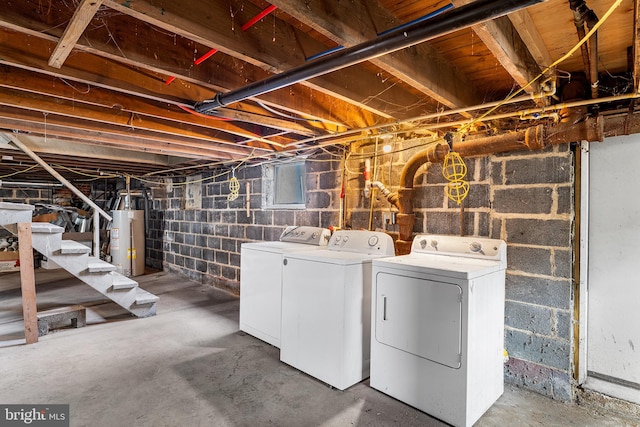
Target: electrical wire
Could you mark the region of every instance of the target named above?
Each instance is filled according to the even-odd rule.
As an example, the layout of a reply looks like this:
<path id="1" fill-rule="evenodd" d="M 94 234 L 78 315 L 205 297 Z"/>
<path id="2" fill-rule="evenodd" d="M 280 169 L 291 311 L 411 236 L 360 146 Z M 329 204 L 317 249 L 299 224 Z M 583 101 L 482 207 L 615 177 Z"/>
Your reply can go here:
<path id="1" fill-rule="evenodd" d="M 76 174 L 79 175 L 92 178 L 116 178 L 120 176 L 121 175 L 116 174 L 100 175 L 95 175 L 87 173 L 61 165 L 51 165 L 57 167 L 55 168 L 63 169 Z"/>
<path id="2" fill-rule="evenodd" d="M 305 118 L 288 115 L 270 107 L 263 103 L 259 101 L 256 101 L 257 104 L 264 109 L 272 113 L 284 118 L 296 121 L 300 121 L 313 122 L 319 123 L 324 121 L 322 121 L 318 119 L 307 119 Z"/>
<path id="3" fill-rule="evenodd" d="M 616 0 L 606 13 L 603 16 L 583 38 L 571 49 L 567 53 L 547 67 L 531 80 L 500 103 L 466 125 L 461 128 L 459 132 L 469 129 L 475 122 L 482 120 L 493 112 L 529 87 L 538 80 L 543 77 L 551 70 L 561 63 L 565 61 L 570 57 L 585 43 L 595 34 L 600 27 L 611 15 L 622 2 L 622 0 Z"/>
<path id="4" fill-rule="evenodd" d="M 574 54 L 584 43 L 586 43 L 622 2 L 622 0 L 616 0 L 610 8 L 589 32 L 567 53 L 547 67 L 537 76 L 524 86 L 503 100 L 498 102 L 487 111 L 471 121 L 467 121 L 463 126 L 460 131 L 466 130 L 475 124 L 490 117 L 492 119 L 507 117 L 501 115 L 489 117 L 490 114 L 514 99 L 517 95 L 521 93 L 528 87 L 544 76 L 551 70 Z M 199 165 L 191 167 L 153 172 L 143 176 L 169 174 L 181 170 L 186 170 L 192 168 L 200 168 L 226 164 L 227 162 L 214 162 L 204 165 Z M 356 129 L 342 133 L 345 134 L 378 129 L 388 126 L 392 126 L 395 124 L 385 124 L 362 129 Z M 254 156 L 253 152 L 241 160 L 240 164 L 256 159 L 268 157 L 264 154 Z M 416 145 L 381 154 L 382 155 L 390 155 L 413 149 L 417 147 Z M 113 173 L 107 176 L 103 175 L 95 176 L 84 174 L 86 176 L 94 178 L 112 178 L 123 174 Z M 27 172 L 38 166 L 35 165 L 30 168 L 0 177 L 4 178 Z M 346 160 L 353 158 L 361 158 L 366 157 L 366 154 L 354 154 L 350 151 Z M 315 137 L 312 139 L 322 139 L 337 135 L 327 135 L 329 136 Z M 416 121 L 430 116 L 423 116 L 407 121 Z M 353 142 L 371 137 L 367 136 L 359 139 L 349 140 Z M 321 148 L 323 151 L 328 152 L 322 146 L 311 148 L 314 149 Z M 432 141 L 426 145 L 432 145 L 440 140 Z M 145 181 L 143 177 L 134 177 L 141 181 Z M 345 170 L 351 174 L 355 174 L 355 172 L 347 170 L 345 165 Z M 456 114 L 455 110 L 448 112 L 448 114 Z M 219 119 L 221 118 L 210 116 L 206 116 L 213 119 Z M 450 123 L 445 126 L 453 126 L 456 122 Z M 75 173 L 83 174 L 71 169 L 67 169 Z M 228 171 L 217 176 L 221 176 L 229 173 Z M 190 112 L 186 107 L 180 107 Z M 152 180 L 147 182 L 156 184 Z M 332 160 L 322 160 L 326 162 Z M 307 142 L 303 140 L 301 143 Z M 275 159 L 271 161 L 279 161 Z M 512 114 L 507 116 L 513 116 Z"/>
<path id="5" fill-rule="evenodd" d="M 18 171 L 5 175 L 0 176 L 0 179 L 3 179 L 14 176 L 24 173 L 28 172 L 39 166 L 40 165 L 34 164 L 36 165 L 33 165 L 24 170 Z"/>

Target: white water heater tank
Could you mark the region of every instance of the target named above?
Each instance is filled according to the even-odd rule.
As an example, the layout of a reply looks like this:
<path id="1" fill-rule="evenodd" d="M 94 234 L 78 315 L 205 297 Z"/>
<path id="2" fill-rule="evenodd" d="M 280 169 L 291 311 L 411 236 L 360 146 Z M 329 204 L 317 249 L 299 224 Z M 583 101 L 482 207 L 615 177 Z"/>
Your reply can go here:
<path id="1" fill-rule="evenodd" d="M 128 277 L 143 275 L 145 266 L 145 243 L 144 214 L 144 210 L 113 210 L 112 215 L 113 221 L 110 236 L 110 249 L 111 261 L 116 267 L 118 272 Z"/>

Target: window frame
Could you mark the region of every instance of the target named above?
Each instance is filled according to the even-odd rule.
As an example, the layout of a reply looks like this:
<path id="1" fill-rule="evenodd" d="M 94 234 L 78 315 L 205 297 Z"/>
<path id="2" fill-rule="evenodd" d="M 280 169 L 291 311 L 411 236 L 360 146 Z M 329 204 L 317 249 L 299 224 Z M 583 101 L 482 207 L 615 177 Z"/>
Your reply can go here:
<path id="1" fill-rule="evenodd" d="M 291 160 L 271 163 L 263 165 L 262 176 L 263 189 L 262 193 L 263 205 L 264 209 L 269 209 L 273 210 L 280 209 L 285 209 L 302 210 L 306 209 L 306 197 L 307 193 L 306 178 L 307 173 L 306 164 L 306 158 L 296 158 L 295 160 Z M 302 170 L 297 176 L 302 187 L 300 197 L 302 202 L 282 203 L 276 203 L 276 197 L 278 189 L 277 177 L 279 168 L 286 165 L 302 165 Z"/>

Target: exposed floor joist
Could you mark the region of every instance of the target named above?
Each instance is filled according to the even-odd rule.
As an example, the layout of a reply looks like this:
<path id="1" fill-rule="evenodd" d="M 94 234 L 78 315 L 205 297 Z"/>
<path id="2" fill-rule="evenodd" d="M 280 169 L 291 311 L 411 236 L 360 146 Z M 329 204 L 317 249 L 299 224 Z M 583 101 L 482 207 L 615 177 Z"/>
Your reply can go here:
<path id="1" fill-rule="evenodd" d="M 102 4 L 102 0 L 82 0 L 75 11 L 73 16 L 69 24 L 66 28 L 51 56 L 48 62 L 49 65 L 55 68 L 60 68 L 75 46 L 78 40 Z"/>
<path id="2" fill-rule="evenodd" d="M 523 88 L 526 93 L 537 93 L 539 88 L 538 81 L 534 84 L 529 85 L 540 73 L 541 69 L 511 22 L 508 17 L 502 17 L 480 24 L 472 26 L 473 30 L 489 49 L 494 56 L 513 78 L 516 83 Z M 452 0 L 452 3 L 457 7 L 467 4 L 472 3 L 472 0 Z M 530 27 L 528 31 L 533 31 Z"/>
<path id="3" fill-rule="evenodd" d="M 322 4 L 301 3 L 295 0 L 274 0 L 273 3 L 290 15 L 342 46 L 349 47 L 374 39 L 383 31 L 400 26 L 401 22 L 380 5 L 377 0 L 353 4 L 335 0 L 322 2 Z M 410 84 L 416 89 L 449 108 L 456 108 L 475 104 L 480 100 L 471 83 L 443 57 L 426 43 L 422 43 L 411 48 L 388 55 L 382 58 L 373 59 L 371 62 L 388 73 Z M 354 16 L 357 21 L 336 20 L 335 16 Z M 430 58 L 426 62 L 423 58 Z"/>

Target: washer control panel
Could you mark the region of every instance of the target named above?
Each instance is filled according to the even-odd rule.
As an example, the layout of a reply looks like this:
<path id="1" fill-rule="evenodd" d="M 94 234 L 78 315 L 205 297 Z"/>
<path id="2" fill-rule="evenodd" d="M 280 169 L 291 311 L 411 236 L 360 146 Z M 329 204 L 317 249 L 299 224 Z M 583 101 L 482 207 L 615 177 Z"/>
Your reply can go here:
<path id="1" fill-rule="evenodd" d="M 386 256 L 395 256 L 395 251 L 393 239 L 387 233 L 362 230 L 338 230 L 332 236 L 328 245 L 328 249 L 339 251 L 373 254 L 374 253 Z"/>
<path id="2" fill-rule="evenodd" d="M 418 235 L 414 238 L 411 253 L 423 253 L 485 259 L 490 260 L 506 261 L 506 244 L 503 240 L 469 236 L 425 235 Z"/>
<path id="3" fill-rule="evenodd" d="M 331 234 L 329 229 L 319 227 L 303 226 L 289 226 L 282 233 L 279 240 L 283 242 L 290 242 L 314 245 L 319 246 L 325 246 L 328 244 Z"/>

